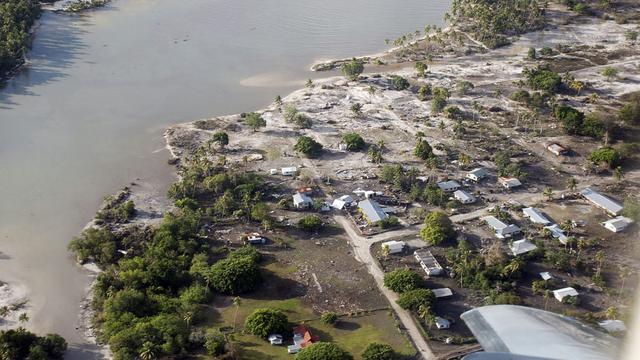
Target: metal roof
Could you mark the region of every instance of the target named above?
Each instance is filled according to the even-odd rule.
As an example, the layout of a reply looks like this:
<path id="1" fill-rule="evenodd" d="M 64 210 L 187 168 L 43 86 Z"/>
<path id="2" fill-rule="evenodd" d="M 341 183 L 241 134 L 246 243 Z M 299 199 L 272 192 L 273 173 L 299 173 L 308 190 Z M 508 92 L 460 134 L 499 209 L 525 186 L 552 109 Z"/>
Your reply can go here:
<path id="1" fill-rule="evenodd" d="M 551 222 L 539 209 L 531 207 L 528 207 L 523 209 L 523 214 L 531 220 L 532 222 L 540 224 L 547 225 L 551 223 Z"/>
<path id="2" fill-rule="evenodd" d="M 450 181 L 446 181 L 437 183 L 437 186 L 441 189 L 445 191 L 449 191 L 460 188 L 461 185 L 456 181 L 452 180 L 448 180 Z"/>
<path id="3" fill-rule="evenodd" d="M 370 222 L 374 223 L 386 219 L 388 216 L 383 210 L 381 206 L 376 202 L 370 199 L 365 199 L 367 200 L 360 201 L 358 205 L 359 208 Z"/>
<path id="4" fill-rule="evenodd" d="M 470 329 L 485 351 L 490 352 L 513 354 L 517 356 L 503 357 L 479 356 L 474 359 L 525 359 L 529 357 L 538 359 L 585 360 L 608 360 L 614 358 L 616 350 L 620 348 L 620 341 L 604 333 L 591 328 L 571 318 L 542 310 L 520 306 L 508 305 L 495 305 L 476 308 L 462 314 L 461 318 Z"/>
<path id="5" fill-rule="evenodd" d="M 537 249 L 537 246 L 534 244 L 525 239 L 522 240 L 514 241 L 510 247 L 511 250 L 514 256 L 529 252 L 533 250 Z"/>
<path id="6" fill-rule="evenodd" d="M 467 192 L 463 190 L 458 190 L 454 192 L 454 197 L 462 202 L 464 202 L 475 201 L 475 197 Z"/>
<path id="7" fill-rule="evenodd" d="M 617 202 L 589 188 L 585 188 L 580 192 L 586 199 L 590 201 L 597 206 L 601 208 L 614 215 L 618 215 L 622 210 L 623 206 Z"/>

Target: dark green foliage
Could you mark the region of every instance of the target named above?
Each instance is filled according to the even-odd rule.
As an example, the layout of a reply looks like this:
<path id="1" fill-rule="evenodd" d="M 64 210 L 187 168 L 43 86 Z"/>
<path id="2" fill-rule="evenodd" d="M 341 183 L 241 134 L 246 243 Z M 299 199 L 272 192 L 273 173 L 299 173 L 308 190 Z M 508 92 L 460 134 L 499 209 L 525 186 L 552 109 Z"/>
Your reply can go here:
<path id="1" fill-rule="evenodd" d="M 205 337 L 205 341 L 204 346 L 210 356 L 217 356 L 222 354 L 225 352 L 225 348 L 226 340 L 224 335 L 219 331 L 212 329 L 207 331 Z"/>
<path id="2" fill-rule="evenodd" d="M 524 68 L 523 74 L 526 76 L 528 85 L 535 90 L 541 90 L 546 91 L 550 93 L 554 93 L 558 92 L 561 88 L 562 84 L 562 80 L 560 76 L 556 73 L 544 67 L 538 67 L 534 69 Z"/>
<path id="3" fill-rule="evenodd" d="M 32 333 L 23 328 L 18 328 L 4 331 L 0 331 L 0 358 L 10 360 L 50 360 L 63 359 L 65 353 L 67 348 L 67 343 L 63 338 L 56 334 L 49 334 L 42 337 Z"/>
<path id="4" fill-rule="evenodd" d="M 394 360 L 398 358 L 394 350 L 390 345 L 386 344 L 374 343 L 370 343 L 367 347 L 362 354 L 362 360 Z"/>
<path id="5" fill-rule="evenodd" d="M 446 107 L 447 103 L 447 99 L 441 96 L 434 96 L 431 103 L 431 110 L 434 114 L 438 114 L 439 113 Z"/>
<path id="6" fill-rule="evenodd" d="M 231 258 L 249 258 L 253 261 L 257 263 L 262 259 L 262 254 L 255 248 L 251 246 L 243 246 L 231 252 L 228 257 Z"/>
<path id="7" fill-rule="evenodd" d="M 540 54 L 544 56 L 549 56 L 553 54 L 553 49 L 549 47 L 544 47 L 540 49 Z"/>
<path id="8" fill-rule="evenodd" d="M 473 34 L 476 39 L 482 41 L 488 48 L 495 48 L 509 43 L 505 35 L 509 36 L 516 35 L 542 28 L 546 22 L 544 15 L 547 6 L 546 2 L 535 0 L 454 0 L 449 14 L 453 24 L 460 27 Z"/>
<path id="9" fill-rule="evenodd" d="M 631 100 L 620 109 L 618 116 L 620 120 L 630 125 L 640 125 L 640 95 L 636 94 L 631 99 Z"/>
<path id="10" fill-rule="evenodd" d="M 489 296 L 485 300 L 485 305 L 502 305 L 500 304 L 518 305 L 522 303 L 521 298 L 515 294 L 511 292 L 505 292 L 499 293 L 495 291 L 491 291 Z"/>
<path id="11" fill-rule="evenodd" d="M 416 143 L 416 145 L 414 149 L 414 155 L 419 158 L 423 160 L 426 160 L 434 156 L 433 154 L 433 150 L 427 140 L 423 139 L 418 139 Z"/>
<path id="12" fill-rule="evenodd" d="M 323 148 L 321 144 L 317 142 L 313 139 L 307 136 L 303 136 L 298 139 L 296 145 L 294 146 L 294 150 L 301 153 L 310 158 L 317 157 L 321 152 Z"/>
<path id="13" fill-rule="evenodd" d="M 96 215 L 96 219 L 106 222 L 121 223 L 126 222 L 134 217 L 136 212 L 135 206 L 132 200 L 125 201 L 124 196 L 117 198 L 109 197 L 107 198 L 103 207 Z"/>
<path id="14" fill-rule="evenodd" d="M 79 261 L 83 263 L 90 261 L 94 261 L 100 266 L 104 266 L 113 263 L 118 256 L 117 249 L 118 244 L 116 238 L 109 230 L 105 229 L 88 228 L 82 232 L 80 236 L 73 239 L 67 248 L 75 253 Z"/>
<path id="15" fill-rule="evenodd" d="M 431 309 L 435 301 L 435 296 L 431 290 L 427 289 L 413 289 L 405 292 L 401 294 L 397 302 L 403 309 L 410 310 L 416 312 L 422 307 L 424 307 L 427 309 Z"/>
<path id="16" fill-rule="evenodd" d="M 266 308 L 260 308 L 262 309 L 257 309 L 250 315 L 246 318 L 245 325 L 245 330 L 254 335 L 265 338 L 272 334 L 283 334 L 287 332 L 289 325 L 289 323 L 286 315 L 279 310 L 277 310 Z"/>
<path id="17" fill-rule="evenodd" d="M 306 216 L 299 220 L 298 225 L 299 228 L 305 231 L 310 232 L 315 232 L 319 230 L 323 227 L 323 223 L 321 218 L 319 216 L 315 215 L 308 215 L 310 216 Z"/>
<path id="18" fill-rule="evenodd" d="M 569 106 L 562 105 L 555 108 L 554 113 L 556 118 L 562 122 L 563 127 L 568 134 L 579 134 L 581 131 L 584 118 L 584 113 L 581 112 Z"/>
<path id="19" fill-rule="evenodd" d="M 391 216 L 378 222 L 378 226 L 382 229 L 387 229 L 395 227 L 399 225 L 399 220 L 397 217 Z"/>
<path id="20" fill-rule="evenodd" d="M 348 150 L 351 151 L 357 151 L 362 150 L 365 146 L 366 144 L 364 140 L 359 134 L 355 133 L 347 133 L 342 135 L 342 140 L 346 145 Z"/>
<path id="21" fill-rule="evenodd" d="M 602 164 L 606 164 L 609 168 L 613 168 L 621 164 L 622 158 L 620 154 L 617 150 L 610 147 L 603 147 L 593 151 L 589 156 L 588 159 L 595 164 L 599 165 Z"/>
<path id="22" fill-rule="evenodd" d="M 463 111 L 458 107 L 456 106 L 448 106 L 444 111 L 444 116 L 449 119 L 455 120 L 459 120 L 463 119 L 464 115 Z"/>
<path id="23" fill-rule="evenodd" d="M 448 199 L 447 194 L 435 184 L 430 184 L 424 188 L 422 196 L 423 200 L 427 203 L 431 205 L 440 206 L 444 205 Z"/>
<path id="24" fill-rule="evenodd" d="M 295 357 L 296 360 L 352 360 L 353 356 L 333 343 L 320 342 L 312 345 L 301 350 Z"/>
<path id="25" fill-rule="evenodd" d="M 393 87 L 393 89 L 401 91 L 402 90 L 408 89 L 410 86 L 409 82 L 404 78 L 401 76 L 395 75 L 391 77 L 391 83 Z"/>
<path id="26" fill-rule="evenodd" d="M 359 76 L 364 70 L 364 65 L 363 61 L 355 58 L 354 57 L 351 61 L 346 63 L 341 66 L 341 70 L 345 77 L 346 77 L 350 80 L 357 80 Z"/>
<path id="27" fill-rule="evenodd" d="M 384 275 L 384 285 L 388 288 L 392 290 L 397 293 L 404 293 L 404 292 L 420 288 L 424 286 L 424 281 L 422 277 L 417 273 L 408 268 L 400 268 L 388 273 Z"/>
<path id="28" fill-rule="evenodd" d="M 229 142 L 229 138 L 228 134 L 224 132 L 219 131 L 213 134 L 212 140 L 217 143 L 222 147 L 226 146 Z"/>
<path id="29" fill-rule="evenodd" d="M 40 7 L 38 1 L 28 0 L 3 0 L 0 4 L 0 36 L 0 78 L 20 64 L 23 60 L 30 39 L 29 32 L 31 27 L 40 14 Z"/>
<path id="30" fill-rule="evenodd" d="M 224 260 L 219 261 L 211 267 L 211 286 L 216 290 L 222 293 L 229 294 L 240 294 L 253 290 L 261 283 L 262 279 L 259 268 L 252 257 L 230 257 Z"/>
<path id="31" fill-rule="evenodd" d="M 253 112 L 248 114 L 247 114 L 245 118 L 244 119 L 244 123 L 255 131 L 260 128 L 266 126 L 266 122 L 262 117 L 260 114 Z"/>
<path id="32" fill-rule="evenodd" d="M 537 58 L 536 49 L 532 47 L 531 49 L 530 47 L 527 53 L 527 58 L 531 60 L 535 60 Z"/>
<path id="33" fill-rule="evenodd" d="M 451 221 L 445 213 L 439 211 L 435 211 L 429 213 L 425 219 L 423 227 L 420 232 L 420 237 L 426 242 L 432 245 L 438 245 L 449 240 L 455 239 L 456 234 Z"/>
<path id="34" fill-rule="evenodd" d="M 321 319 L 325 324 L 329 324 L 331 325 L 335 324 L 338 320 L 338 317 L 336 313 L 332 312 L 326 312 L 321 315 Z"/>

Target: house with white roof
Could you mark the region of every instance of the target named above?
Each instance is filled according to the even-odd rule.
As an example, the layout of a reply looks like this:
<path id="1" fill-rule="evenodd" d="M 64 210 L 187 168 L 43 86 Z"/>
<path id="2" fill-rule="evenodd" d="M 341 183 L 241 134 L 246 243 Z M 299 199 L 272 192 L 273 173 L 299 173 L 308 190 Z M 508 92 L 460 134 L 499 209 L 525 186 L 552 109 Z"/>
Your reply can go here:
<path id="1" fill-rule="evenodd" d="M 406 244 L 402 241 L 397 241 L 393 240 L 393 241 L 384 242 L 382 245 L 382 248 L 388 248 L 389 254 L 394 254 L 399 253 L 403 251 Z"/>
<path id="2" fill-rule="evenodd" d="M 484 168 L 475 168 L 466 174 L 466 178 L 476 182 L 480 181 L 488 176 L 488 170 Z"/>
<path id="3" fill-rule="evenodd" d="M 285 168 L 281 168 L 281 174 L 284 176 L 294 176 L 297 172 L 297 168 L 295 167 L 283 167 Z"/>
<path id="4" fill-rule="evenodd" d="M 374 224 L 384 220 L 388 218 L 388 216 L 383 210 L 381 206 L 376 201 L 369 199 L 365 199 L 367 200 L 360 201 L 358 205 L 359 210 L 365 218 L 370 224 Z"/>
<path id="5" fill-rule="evenodd" d="M 571 287 L 567 287 L 565 288 L 559 289 L 553 291 L 554 296 L 559 302 L 563 302 L 563 300 L 567 297 L 574 297 L 579 295 L 577 291 L 573 288 Z"/>
<path id="6" fill-rule="evenodd" d="M 602 223 L 603 226 L 609 230 L 615 233 L 620 232 L 627 228 L 629 225 L 633 223 L 633 220 L 629 218 L 623 216 L 619 216 L 617 217 L 609 220 Z"/>
<path id="7" fill-rule="evenodd" d="M 523 213 L 524 217 L 528 218 L 531 222 L 538 224 L 547 225 L 551 224 L 551 220 L 546 217 L 539 209 L 531 207 L 528 207 L 523 209 Z"/>
<path id="8" fill-rule="evenodd" d="M 512 252 L 514 256 L 520 255 L 534 250 L 538 247 L 534 244 L 525 239 L 522 240 L 514 241 L 509 247 Z"/>
<path id="9" fill-rule="evenodd" d="M 613 200 L 608 197 L 597 192 L 589 188 L 585 188 L 579 193 L 597 207 L 601 208 L 610 214 L 615 216 L 619 215 L 623 208 L 621 204 Z"/>
<path id="10" fill-rule="evenodd" d="M 539 274 L 542 279 L 546 281 L 552 279 L 553 277 L 550 272 L 540 272 Z"/>
<path id="11" fill-rule="evenodd" d="M 493 216 L 487 216 L 480 219 L 485 222 L 488 226 L 492 228 L 495 232 L 496 237 L 501 239 L 506 238 L 519 234 L 521 230 L 517 225 L 513 224 L 508 225 Z"/>
<path id="12" fill-rule="evenodd" d="M 339 198 L 334 200 L 331 205 L 331 207 L 336 208 L 334 209 L 342 210 L 346 207 L 350 207 L 354 200 L 350 195 L 344 195 Z"/>
<path id="13" fill-rule="evenodd" d="M 610 333 L 622 332 L 627 330 L 627 329 L 624 323 L 620 320 L 603 320 L 605 321 L 598 322 L 598 325 Z"/>
<path id="14" fill-rule="evenodd" d="M 298 209 L 307 209 L 312 207 L 314 203 L 312 199 L 308 196 L 302 193 L 297 193 L 293 195 L 293 199 L 294 207 Z"/>
<path id="15" fill-rule="evenodd" d="M 457 181 L 451 180 L 447 181 L 445 181 L 437 183 L 437 186 L 442 190 L 446 192 L 453 192 L 460 189 L 461 186 Z"/>
<path id="16" fill-rule="evenodd" d="M 500 185 L 507 189 L 517 188 L 518 187 L 522 186 L 522 184 L 519 179 L 511 177 L 499 177 L 499 181 Z"/>
<path id="17" fill-rule="evenodd" d="M 455 199 L 464 204 L 474 203 L 477 200 L 474 196 L 463 190 L 456 190 L 453 195 Z"/>
<path id="18" fill-rule="evenodd" d="M 443 274 L 443 269 L 437 260 L 433 255 L 430 250 L 426 249 L 419 249 L 414 251 L 414 256 L 419 263 L 422 268 L 428 276 L 438 276 Z"/>
<path id="19" fill-rule="evenodd" d="M 552 224 L 554 225 L 546 226 L 545 229 L 549 230 L 551 234 L 553 237 L 558 239 L 562 244 L 566 244 L 569 238 L 559 226 L 558 224 Z"/>

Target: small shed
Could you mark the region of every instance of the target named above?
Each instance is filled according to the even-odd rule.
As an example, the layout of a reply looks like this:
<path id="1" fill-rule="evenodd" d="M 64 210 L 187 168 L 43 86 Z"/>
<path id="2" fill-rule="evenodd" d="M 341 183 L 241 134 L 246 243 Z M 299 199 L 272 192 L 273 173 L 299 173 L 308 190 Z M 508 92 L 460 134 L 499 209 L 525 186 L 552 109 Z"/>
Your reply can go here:
<path id="1" fill-rule="evenodd" d="M 481 168 L 476 168 L 472 170 L 466 174 L 466 178 L 476 182 L 480 181 L 488 176 L 488 172 L 487 169 L 480 167 Z"/>
<path id="2" fill-rule="evenodd" d="M 493 216 L 486 216 L 480 219 L 483 221 L 494 230 L 496 237 L 502 239 L 511 237 L 520 233 L 521 229 L 517 225 L 513 224 L 508 225 Z"/>
<path id="3" fill-rule="evenodd" d="M 265 244 L 267 239 L 260 234 L 258 233 L 252 233 L 247 236 L 247 241 L 249 244 L 256 245 Z"/>
<path id="4" fill-rule="evenodd" d="M 566 155 L 568 151 L 565 147 L 557 143 L 551 143 L 547 145 L 546 149 L 555 155 L 558 156 Z"/>
<path id="5" fill-rule="evenodd" d="M 446 319 L 439 316 L 436 316 L 435 319 L 435 324 L 438 330 L 439 329 L 446 329 L 450 328 L 450 321 Z"/>
<path id="6" fill-rule="evenodd" d="M 285 168 L 281 168 L 281 174 L 284 176 L 294 176 L 297 172 L 297 168 L 295 167 L 283 167 Z"/>
<path id="7" fill-rule="evenodd" d="M 434 293 L 435 298 L 440 298 L 449 297 L 453 295 L 452 290 L 449 288 L 440 288 L 436 289 L 432 289 L 433 295 Z"/>
<path id="8" fill-rule="evenodd" d="M 458 190 L 454 192 L 454 198 L 460 202 L 464 204 L 474 203 L 477 200 L 474 196 L 463 190 Z"/>
<path id="9" fill-rule="evenodd" d="M 270 336 L 269 334 L 268 341 L 269 341 L 271 345 L 282 345 L 283 343 L 283 336 L 279 334 L 271 334 Z"/>
<path id="10" fill-rule="evenodd" d="M 541 278 L 545 281 L 547 281 L 553 278 L 553 277 L 550 272 L 540 272 L 539 274 Z"/>
<path id="11" fill-rule="evenodd" d="M 579 295 L 577 291 L 574 288 L 570 287 L 566 287 L 561 289 L 555 290 L 553 292 L 555 298 L 560 302 L 562 302 L 564 298 L 569 297 L 574 297 Z"/>
<path id="12" fill-rule="evenodd" d="M 617 217 L 609 220 L 602 223 L 603 226 L 609 230 L 615 233 L 620 232 L 624 230 L 630 225 L 633 223 L 633 220 L 629 218 L 623 216 L 619 216 Z"/>
<path id="13" fill-rule="evenodd" d="M 394 254 L 399 253 L 403 251 L 406 244 L 402 241 L 397 241 L 394 240 L 383 243 L 382 246 L 383 248 L 386 247 L 389 249 L 389 254 Z"/>
<path id="14" fill-rule="evenodd" d="M 507 189 L 517 188 L 518 187 L 522 186 L 522 184 L 519 179 L 511 177 L 500 177 L 499 180 L 500 185 Z"/>
<path id="15" fill-rule="evenodd" d="M 293 195 L 293 200 L 294 206 L 298 209 L 307 209 L 313 206 L 313 200 L 308 196 L 304 194 L 300 193 L 297 193 Z"/>

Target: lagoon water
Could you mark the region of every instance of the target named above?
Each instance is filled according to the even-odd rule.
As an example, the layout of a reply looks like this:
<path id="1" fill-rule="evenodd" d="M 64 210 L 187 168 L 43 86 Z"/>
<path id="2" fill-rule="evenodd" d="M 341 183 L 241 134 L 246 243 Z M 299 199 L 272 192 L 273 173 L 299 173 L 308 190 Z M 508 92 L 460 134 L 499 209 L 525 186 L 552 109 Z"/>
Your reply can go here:
<path id="1" fill-rule="evenodd" d="M 67 242 L 80 231 L 96 210 L 103 197 L 139 178 L 163 188 L 172 178 L 161 132 L 168 124 L 212 116 L 254 110 L 268 105 L 277 94 L 284 95 L 303 84 L 307 79 L 327 75 L 310 73 L 309 66 L 318 60 L 374 53 L 385 50 L 384 40 L 433 24 L 442 25 L 442 17 L 451 4 L 449 0 L 115 0 L 105 8 L 78 15 L 43 13 L 30 56 L 30 65 L 0 89 L 0 270 L 0 280 L 26 286 L 30 300 L 28 328 L 42 332 L 58 332 L 69 340 L 72 360 L 97 358 L 77 329 L 79 304 L 90 281 L 86 273 L 77 267 L 66 249 Z"/>

